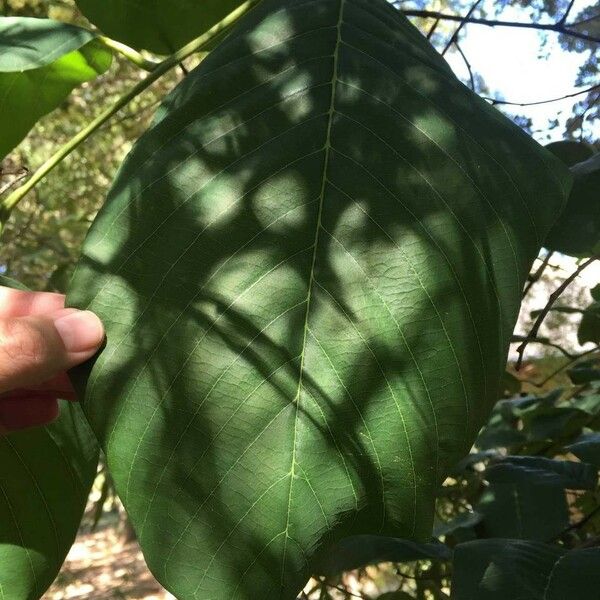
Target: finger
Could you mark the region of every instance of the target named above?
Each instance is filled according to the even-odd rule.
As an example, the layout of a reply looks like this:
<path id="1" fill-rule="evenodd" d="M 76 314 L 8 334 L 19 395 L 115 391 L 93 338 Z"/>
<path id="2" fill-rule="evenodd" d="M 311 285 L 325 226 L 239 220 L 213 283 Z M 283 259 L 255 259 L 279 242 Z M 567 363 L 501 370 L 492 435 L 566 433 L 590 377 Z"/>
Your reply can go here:
<path id="1" fill-rule="evenodd" d="M 31 397 L 25 400 L 21 399 L 4 399 L 0 400 L 0 434 L 7 433 L 48 424 L 55 420 L 59 413 L 59 407 L 56 399 L 49 399 L 42 397 Z"/>
<path id="2" fill-rule="evenodd" d="M 77 311 L 73 309 L 64 309 L 50 316 L 31 316 L 9 319 L 0 319 L 0 392 L 29 387 L 44 382 L 93 356 L 103 341 L 104 333 L 103 327 L 97 316 L 88 311 Z"/>
<path id="3" fill-rule="evenodd" d="M 42 391 L 51 393 L 58 398 L 68 400 L 76 400 L 76 394 L 73 388 L 70 380 L 66 373 L 63 372 L 47 381 L 29 386 L 27 386 L 26 390 L 31 391 Z"/>
<path id="4" fill-rule="evenodd" d="M 6 392 L 0 394 L 0 401 L 5 399 L 20 400 L 26 400 L 32 397 L 44 398 L 50 400 L 54 399 L 73 400 L 77 399 L 74 397 L 64 397 L 62 393 L 58 394 L 53 390 L 37 390 L 19 389 Z"/>
<path id="5" fill-rule="evenodd" d="M 64 307 L 65 297 L 61 294 L 46 292 L 33 292 L 17 290 L 0 286 L 0 318 L 19 317 L 30 315 L 38 315 L 54 313 Z"/>

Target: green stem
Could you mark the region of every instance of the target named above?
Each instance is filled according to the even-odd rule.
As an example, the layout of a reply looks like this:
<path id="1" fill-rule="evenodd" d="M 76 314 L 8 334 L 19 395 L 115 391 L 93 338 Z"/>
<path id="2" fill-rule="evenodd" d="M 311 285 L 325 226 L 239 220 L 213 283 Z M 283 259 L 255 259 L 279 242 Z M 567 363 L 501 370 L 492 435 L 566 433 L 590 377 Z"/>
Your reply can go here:
<path id="1" fill-rule="evenodd" d="M 110 49 L 121 55 L 137 66 L 147 71 L 152 71 L 160 65 L 160 62 L 148 59 L 139 52 L 128 46 L 105 36 L 98 36 L 98 40 Z"/>
<path id="2" fill-rule="evenodd" d="M 0 205 L 0 223 L 4 223 L 14 208 L 22 199 L 33 188 L 66 157 L 95 132 L 115 114 L 167 72 L 176 66 L 187 57 L 199 51 L 225 30 L 232 26 L 236 21 L 256 5 L 261 0 L 247 0 L 217 24 L 200 36 L 189 43 L 157 65 L 144 80 L 140 82 L 99 115 L 40 166 L 26 183 L 7 196 Z"/>

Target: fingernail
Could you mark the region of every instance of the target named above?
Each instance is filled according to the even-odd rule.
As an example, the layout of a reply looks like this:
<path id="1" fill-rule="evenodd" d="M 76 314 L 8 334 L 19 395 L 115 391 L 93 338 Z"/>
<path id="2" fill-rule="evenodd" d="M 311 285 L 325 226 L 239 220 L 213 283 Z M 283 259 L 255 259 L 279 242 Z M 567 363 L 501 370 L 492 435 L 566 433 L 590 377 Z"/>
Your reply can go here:
<path id="1" fill-rule="evenodd" d="M 104 329 L 100 320 L 95 314 L 90 311 L 75 311 L 65 315 L 64 314 L 55 319 L 54 324 L 60 336 L 67 351 L 73 353 L 84 352 L 97 349 L 103 341 L 104 335 Z"/>

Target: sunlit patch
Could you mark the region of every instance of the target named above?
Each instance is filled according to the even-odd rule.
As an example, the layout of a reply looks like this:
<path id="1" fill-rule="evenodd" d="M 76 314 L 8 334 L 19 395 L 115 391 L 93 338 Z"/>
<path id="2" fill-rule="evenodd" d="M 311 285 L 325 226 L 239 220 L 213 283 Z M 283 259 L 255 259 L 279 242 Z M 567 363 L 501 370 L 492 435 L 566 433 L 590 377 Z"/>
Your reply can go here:
<path id="1" fill-rule="evenodd" d="M 289 234 L 305 226 L 311 217 L 309 213 L 315 214 L 314 202 L 310 203 L 309 191 L 302 177 L 298 174 L 288 171 L 272 177 L 258 188 L 252 198 L 254 216 L 267 231 L 279 234 Z"/>
<path id="2" fill-rule="evenodd" d="M 456 139 L 456 128 L 449 120 L 438 114 L 432 111 L 428 111 L 418 115 L 413 116 L 411 120 L 416 130 L 416 135 L 420 133 L 425 135 L 430 138 L 437 144 L 442 145 L 449 143 Z"/>
<path id="3" fill-rule="evenodd" d="M 417 85 L 421 92 L 430 93 L 434 93 L 440 91 L 440 87 L 437 77 L 432 76 L 433 72 L 431 67 L 416 66 L 406 67 L 403 73 L 404 78 L 412 85 Z"/>
<path id="4" fill-rule="evenodd" d="M 252 52 L 268 52 L 273 47 L 287 41 L 294 36 L 295 29 L 288 15 L 284 11 L 280 11 L 272 15 L 262 21 L 260 26 L 247 34 L 245 38 Z M 282 48 L 271 50 L 278 53 L 282 51 Z"/>
<path id="5" fill-rule="evenodd" d="M 223 221 L 225 219 L 230 220 L 234 218 L 241 206 L 241 197 L 243 193 L 239 181 L 233 179 L 224 174 L 220 174 L 213 182 L 205 187 L 202 192 L 201 214 L 196 222 L 197 226 L 207 226 L 211 224 Z"/>

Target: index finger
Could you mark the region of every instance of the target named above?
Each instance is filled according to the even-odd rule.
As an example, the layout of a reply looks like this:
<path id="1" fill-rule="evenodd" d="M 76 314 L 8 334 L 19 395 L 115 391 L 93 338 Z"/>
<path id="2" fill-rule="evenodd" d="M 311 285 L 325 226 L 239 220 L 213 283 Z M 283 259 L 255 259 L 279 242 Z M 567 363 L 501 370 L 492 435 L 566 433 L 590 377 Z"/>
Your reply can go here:
<path id="1" fill-rule="evenodd" d="M 8 318 L 41 315 L 56 312 L 64 307 L 65 300 L 65 296 L 61 294 L 49 292 L 42 292 L 22 291 L 0 286 L 0 318 Z"/>

